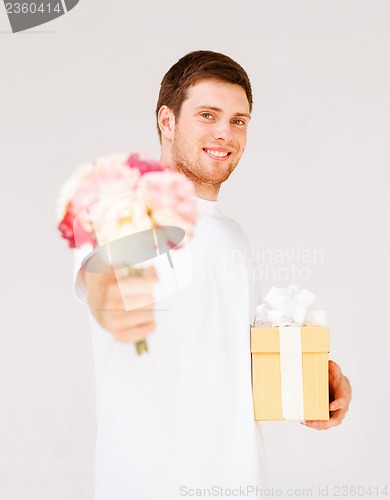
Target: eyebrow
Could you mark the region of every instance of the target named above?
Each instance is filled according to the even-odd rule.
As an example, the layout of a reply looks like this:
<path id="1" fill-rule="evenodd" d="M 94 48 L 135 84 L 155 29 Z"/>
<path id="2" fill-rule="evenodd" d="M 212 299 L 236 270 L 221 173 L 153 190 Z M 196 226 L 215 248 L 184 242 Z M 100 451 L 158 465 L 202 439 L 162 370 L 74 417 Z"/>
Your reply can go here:
<path id="1" fill-rule="evenodd" d="M 213 106 L 206 105 L 202 105 L 195 108 L 196 110 L 205 109 L 217 112 L 222 112 L 224 111 L 220 108 Z M 251 119 L 251 115 L 247 113 L 241 112 L 234 113 L 234 115 L 235 116 L 247 117 L 249 119 Z"/>

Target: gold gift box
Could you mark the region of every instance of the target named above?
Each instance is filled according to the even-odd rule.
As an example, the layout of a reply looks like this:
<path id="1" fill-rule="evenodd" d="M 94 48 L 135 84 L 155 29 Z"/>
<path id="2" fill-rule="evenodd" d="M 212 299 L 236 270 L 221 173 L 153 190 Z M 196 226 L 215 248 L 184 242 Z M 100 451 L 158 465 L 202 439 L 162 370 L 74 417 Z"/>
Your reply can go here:
<path id="1" fill-rule="evenodd" d="M 252 384 L 255 420 L 286 420 L 283 416 L 281 376 L 279 326 L 251 326 Z M 301 330 L 302 358 L 302 376 L 304 411 L 304 420 L 329 420 L 329 413 L 328 357 L 329 349 L 329 327 L 303 326 Z"/>

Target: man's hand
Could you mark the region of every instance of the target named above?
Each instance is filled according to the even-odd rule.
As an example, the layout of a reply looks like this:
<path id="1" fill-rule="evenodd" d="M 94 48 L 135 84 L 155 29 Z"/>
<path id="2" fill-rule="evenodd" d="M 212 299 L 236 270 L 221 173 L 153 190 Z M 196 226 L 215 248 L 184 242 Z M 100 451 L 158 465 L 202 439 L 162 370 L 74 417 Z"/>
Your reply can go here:
<path id="1" fill-rule="evenodd" d="M 330 419 L 327 421 L 310 421 L 300 422 L 304 425 L 319 430 L 325 430 L 340 425 L 348 410 L 352 395 L 351 387 L 348 379 L 343 374 L 338 364 L 333 361 L 329 360 L 328 366 L 329 368 L 329 385 L 330 403 L 329 407 L 330 413 Z"/>
<path id="2" fill-rule="evenodd" d="M 153 285 L 159 279 L 153 266 L 142 270 L 139 276 L 127 276 L 126 269 L 116 273 L 106 274 L 91 273 L 81 270 L 81 276 L 88 289 L 88 303 L 92 313 L 100 325 L 113 334 L 116 340 L 123 342 L 136 342 L 143 339 L 152 332 L 155 327 L 153 301 Z"/>

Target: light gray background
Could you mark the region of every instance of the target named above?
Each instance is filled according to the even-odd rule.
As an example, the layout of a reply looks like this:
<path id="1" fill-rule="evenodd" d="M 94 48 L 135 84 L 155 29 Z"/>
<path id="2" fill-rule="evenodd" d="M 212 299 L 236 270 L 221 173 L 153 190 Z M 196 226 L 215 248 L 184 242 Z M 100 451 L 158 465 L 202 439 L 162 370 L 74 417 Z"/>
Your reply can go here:
<path id="1" fill-rule="evenodd" d="M 390 487 L 389 335 L 388 196 L 389 174 L 390 3 L 386 1 L 289 1 L 121 1 L 83 0 L 69 14 L 29 32 L 11 35 L 5 10 L 0 6 L 0 116 L 2 297 L 0 367 L 0 497 L 9 500 L 85 500 L 93 498 L 94 399 L 94 376 L 88 317 L 85 308 L 72 296 L 72 254 L 55 229 L 55 201 L 61 185 L 78 164 L 106 154 L 139 150 L 157 158 L 159 149 L 154 121 L 154 108 L 162 75 L 177 59 L 190 50 L 211 49 L 229 54 L 246 68 L 252 80 L 255 102 L 247 149 L 240 165 L 220 194 L 221 207 L 244 225 L 258 249 L 267 251 L 263 265 L 263 295 L 272 286 L 286 286 L 293 282 L 314 291 L 329 314 L 332 331 L 332 358 L 339 362 L 352 381 L 355 397 L 343 426 L 321 433 L 294 423 L 268 423 L 263 425 L 273 486 L 311 488 L 316 499 L 318 486 L 329 487 L 329 496 L 333 496 L 335 485 Z M 302 251 L 314 256 L 314 250 L 322 251 L 323 259 L 302 262 Z M 292 264 L 306 279 L 293 280 Z M 282 263 L 273 261 L 284 251 Z"/>

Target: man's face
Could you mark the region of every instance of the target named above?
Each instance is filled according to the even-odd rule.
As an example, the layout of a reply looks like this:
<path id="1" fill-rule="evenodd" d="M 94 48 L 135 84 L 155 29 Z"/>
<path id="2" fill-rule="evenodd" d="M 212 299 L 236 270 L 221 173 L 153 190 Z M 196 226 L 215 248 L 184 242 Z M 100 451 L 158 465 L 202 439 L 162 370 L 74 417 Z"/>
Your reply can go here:
<path id="1" fill-rule="evenodd" d="M 179 117 L 176 119 L 171 151 L 172 163 L 177 169 L 185 174 L 196 184 L 202 184 L 218 186 L 227 179 L 238 163 L 242 155 L 246 144 L 248 123 L 250 119 L 249 104 L 244 90 L 241 86 L 213 79 L 206 79 L 200 81 L 189 89 L 187 99 L 183 102 Z"/>

